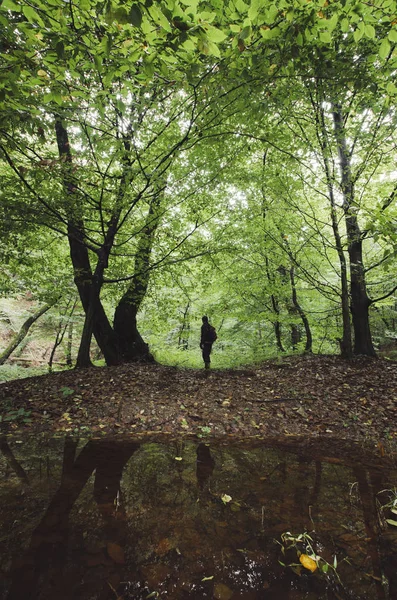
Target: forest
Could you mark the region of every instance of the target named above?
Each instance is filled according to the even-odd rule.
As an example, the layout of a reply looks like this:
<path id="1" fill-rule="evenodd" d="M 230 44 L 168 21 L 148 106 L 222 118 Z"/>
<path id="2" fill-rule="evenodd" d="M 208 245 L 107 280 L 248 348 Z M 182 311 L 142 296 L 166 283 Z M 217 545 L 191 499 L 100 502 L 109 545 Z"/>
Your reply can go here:
<path id="1" fill-rule="evenodd" d="M 191 367 L 202 366 L 199 345 L 201 316 L 207 314 L 219 333 L 213 365 L 222 369 L 295 353 L 374 357 L 385 349 L 395 352 L 397 306 L 396 292 L 397 214 L 396 129 L 397 7 L 395 1 L 361 2 L 357 0 L 125 0 L 30 0 L 3 0 L 0 7 L 1 49 L 0 94 L 1 364 L 20 356 L 41 335 L 49 368 L 88 367 L 98 360 L 109 366 L 150 362 Z"/>

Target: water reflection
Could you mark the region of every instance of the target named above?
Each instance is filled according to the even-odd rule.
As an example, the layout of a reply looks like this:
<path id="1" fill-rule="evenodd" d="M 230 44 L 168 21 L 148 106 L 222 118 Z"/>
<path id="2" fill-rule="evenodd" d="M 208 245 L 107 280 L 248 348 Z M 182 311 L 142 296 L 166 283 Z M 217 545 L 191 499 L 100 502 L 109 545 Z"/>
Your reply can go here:
<path id="1" fill-rule="evenodd" d="M 0 586 L 0 597 L 9 600 L 34 599 L 56 599 L 140 600 L 145 598 L 247 600 L 390 599 L 397 597 L 397 529 L 387 524 L 381 507 L 385 491 L 397 487 L 397 473 L 385 461 L 376 463 L 358 455 L 355 448 L 327 448 L 326 456 L 319 448 L 244 446 L 229 446 L 181 441 L 170 443 L 103 440 L 79 441 L 68 438 L 64 440 L 31 440 L 22 444 L 2 439 L 1 445 L 0 472 L 2 582 Z M 311 572 L 300 564 L 297 550 L 307 553 L 302 541 L 282 554 L 279 541 L 286 530 L 295 535 L 310 531 L 313 547 L 324 565 L 329 564 L 328 572 Z M 332 568 L 337 556 L 337 572 Z"/>

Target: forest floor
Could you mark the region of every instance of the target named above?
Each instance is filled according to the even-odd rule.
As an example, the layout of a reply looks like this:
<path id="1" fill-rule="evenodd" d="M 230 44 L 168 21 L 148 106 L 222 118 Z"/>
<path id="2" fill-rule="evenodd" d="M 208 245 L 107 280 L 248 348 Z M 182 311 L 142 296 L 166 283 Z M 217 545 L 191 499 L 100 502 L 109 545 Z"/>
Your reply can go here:
<path id="1" fill-rule="evenodd" d="M 68 371 L 6 382 L 0 385 L 0 430 L 4 433 L 54 433 L 86 436 L 106 434 L 164 434 L 235 438 L 289 436 L 357 441 L 386 449 L 394 454 L 397 450 L 397 362 L 384 359 L 357 358 L 349 363 L 335 356 L 289 356 L 281 360 L 265 362 L 249 369 L 209 370 L 184 369 L 159 365 L 136 364 Z"/>

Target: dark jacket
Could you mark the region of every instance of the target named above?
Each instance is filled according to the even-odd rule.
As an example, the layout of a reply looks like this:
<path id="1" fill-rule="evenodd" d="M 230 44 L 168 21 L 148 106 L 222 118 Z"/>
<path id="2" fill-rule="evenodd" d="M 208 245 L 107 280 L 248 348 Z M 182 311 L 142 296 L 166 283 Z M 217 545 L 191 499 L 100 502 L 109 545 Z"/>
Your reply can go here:
<path id="1" fill-rule="evenodd" d="M 212 336 L 211 333 L 211 327 L 209 323 L 204 323 L 201 327 L 201 332 L 200 347 L 204 344 L 212 344 L 213 342 Z"/>

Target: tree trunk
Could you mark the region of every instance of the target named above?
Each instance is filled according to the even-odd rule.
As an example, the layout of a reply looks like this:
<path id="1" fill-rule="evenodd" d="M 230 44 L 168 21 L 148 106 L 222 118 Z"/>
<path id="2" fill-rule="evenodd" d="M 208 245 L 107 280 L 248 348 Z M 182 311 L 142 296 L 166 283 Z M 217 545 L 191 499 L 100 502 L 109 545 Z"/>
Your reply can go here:
<path id="1" fill-rule="evenodd" d="M 280 311 L 278 302 L 273 293 L 271 296 L 271 300 L 274 313 L 277 315 L 277 319 L 273 322 L 273 326 L 275 334 L 276 340 L 276 344 L 280 352 L 285 352 L 285 350 L 282 343 L 281 332 L 281 324 L 278 318 Z"/>
<path id="2" fill-rule="evenodd" d="M 49 373 L 50 371 L 51 373 L 54 360 L 56 350 L 59 347 L 63 340 L 68 324 L 68 322 L 64 326 L 62 322 L 62 318 L 61 318 L 58 324 L 55 341 L 51 350 L 49 359 L 48 363 Z"/>
<path id="3" fill-rule="evenodd" d="M 354 200 L 354 187 L 351 170 L 350 156 L 347 149 L 342 110 L 340 105 L 332 104 L 333 113 L 334 129 L 340 164 L 341 176 L 341 185 L 343 196 L 343 208 L 345 216 L 350 267 L 351 309 L 354 333 L 354 353 L 372 356 L 376 356 L 372 341 L 369 320 L 369 307 L 371 303 L 366 290 L 365 271 L 363 262 L 362 241 L 362 236 L 357 217 L 358 208 Z"/>
<path id="4" fill-rule="evenodd" d="M 73 363 L 72 362 L 72 349 L 73 335 L 73 331 L 74 325 L 72 320 L 71 319 L 68 325 L 68 333 L 66 351 L 65 360 L 66 358 L 66 366 L 71 367 Z"/>
<path id="5" fill-rule="evenodd" d="M 297 294 L 294 276 L 294 268 L 295 267 L 291 266 L 290 271 L 290 277 L 292 292 L 292 302 L 302 321 L 305 331 L 306 338 L 305 353 L 312 353 L 312 336 L 310 326 L 306 315 L 304 311 L 300 305 L 297 298 Z"/>
<path id="6" fill-rule="evenodd" d="M 188 339 L 190 327 L 189 319 L 190 299 L 187 304 L 183 313 L 183 319 L 178 338 L 178 347 L 184 350 L 188 350 L 189 345 L 189 341 Z"/>
<path id="7" fill-rule="evenodd" d="M 279 303 L 275 295 L 272 293 L 270 297 L 273 311 L 276 316 L 276 319 L 272 323 L 274 330 L 276 339 L 276 343 L 277 347 L 281 352 L 285 352 L 282 342 L 281 333 L 281 324 L 279 318 L 280 312 Z M 266 255 L 265 260 L 267 278 L 272 287 L 274 284 L 274 276 L 271 276 L 269 266 L 269 261 Z M 265 212 L 264 217 L 265 219 Z"/>
<path id="8" fill-rule="evenodd" d="M 107 365 L 118 365 L 120 361 L 116 338 L 100 300 L 97 290 L 92 291 L 93 277 L 88 251 L 85 241 L 85 230 L 76 192 L 77 188 L 72 174 L 72 157 L 67 130 L 60 117 L 56 115 L 55 122 L 55 129 L 59 153 L 63 169 L 63 180 L 65 191 L 69 196 L 68 237 L 71 259 L 74 271 L 74 279 L 84 310 L 87 315 L 91 298 L 95 298 L 95 306 L 91 308 L 90 317 L 87 324 L 81 357 L 82 362 L 88 364 L 87 353 L 88 335 L 90 343 L 92 332 L 103 353 Z M 98 259 L 106 268 L 107 255 Z M 110 251 L 110 240 L 106 240 L 107 247 L 105 254 Z"/>
<path id="9" fill-rule="evenodd" d="M 328 156 L 329 152 L 326 129 L 325 125 L 324 112 L 320 102 L 318 107 L 319 113 L 318 131 L 321 149 L 323 158 L 329 198 L 331 207 L 331 220 L 336 250 L 338 255 L 340 267 L 341 287 L 342 325 L 342 338 L 339 340 L 340 344 L 341 356 L 347 359 L 351 359 L 353 354 L 350 316 L 348 283 L 346 259 L 339 230 L 333 184 Z"/>
<path id="10" fill-rule="evenodd" d="M 35 321 L 36 321 L 51 308 L 55 305 L 59 298 L 52 302 L 45 305 L 25 321 L 19 331 L 14 337 L 10 343 L 5 350 L 1 353 L 0 358 L 0 365 L 4 364 L 13 352 L 27 335 L 29 330 Z"/>
<path id="11" fill-rule="evenodd" d="M 163 191 L 160 191 L 157 195 L 153 196 L 146 219 L 145 225 L 140 235 L 135 261 L 134 275 L 130 285 L 118 304 L 114 318 L 114 330 L 118 341 L 121 360 L 127 362 L 145 361 L 151 363 L 154 359 L 149 350 L 149 346 L 143 340 L 137 328 L 137 314 L 147 291 L 150 274 L 150 257 L 155 233 L 159 223 L 160 215 L 159 210 Z"/>

